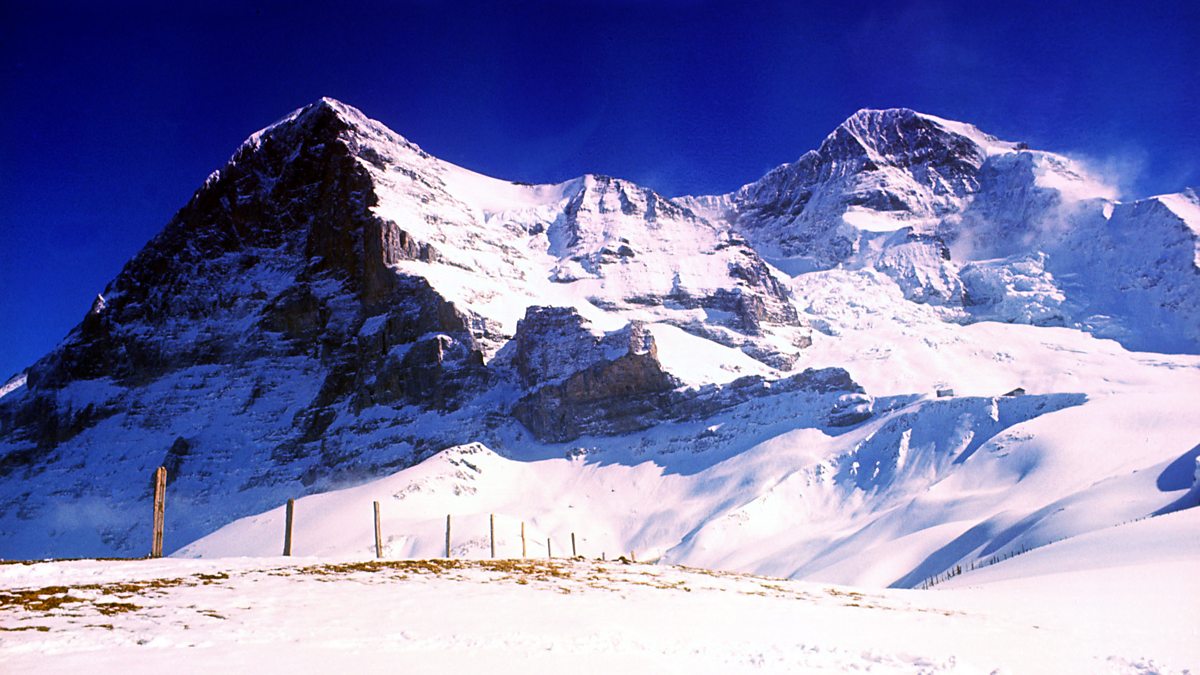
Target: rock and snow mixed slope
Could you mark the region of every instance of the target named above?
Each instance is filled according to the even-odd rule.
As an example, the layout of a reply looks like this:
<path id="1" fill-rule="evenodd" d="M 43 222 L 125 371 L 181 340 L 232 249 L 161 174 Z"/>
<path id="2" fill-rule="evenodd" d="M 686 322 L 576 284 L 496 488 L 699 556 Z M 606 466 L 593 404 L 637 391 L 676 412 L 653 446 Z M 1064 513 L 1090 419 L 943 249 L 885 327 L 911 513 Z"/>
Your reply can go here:
<path id="1" fill-rule="evenodd" d="M 543 438 L 590 430 L 610 434 L 652 426 L 659 418 L 704 415 L 766 390 L 761 387 L 722 388 L 743 375 L 778 375 L 777 367 L 789 368 L 810 340 L 782 280 L 729 227 L 710 223 L 651 191 L 616 179 L 588 176 L 556 186 L 527 186 L 491 179 L 442 162 L 350 107 L 325 98 L 254 134 L 111 284 L 64 343 L 28 370 L 25 382 L 0 398 L 0 524 L 8 556 L 138 551 L 147 470 L 162 463 L 169 469 L 176 508 L 171 527 L 180 539 L 192 539 L 238 516 L 264 509 L 283 496 L 380 475 L 457 444 L 523 434 L 520 418 Z M 657 356 L 656 335 L 675 345 L 699 344 L 709 357 L 707 375 L 667 373 L 684 355 Z M 529 378 L 539 351 L 578 369 Z M 825 379 L 853 392 L 853 381 L 836 375 Z"/>
<path id="2" fill-rule="evenodd" d="M 1077 327 L 1141 350 L 1195 353 L 1200 347 L 1200 272 L 1195 264 L 1200 238 L 1200 200 L 1192 190 L 1128 203 L 1116 202 L 1116 191 L 1075 160 L 991 137 L 972 126 L 902 109 L 859 111 L 840 126 L 816 149 L 732 193 L 711 197 L 691 197 L 681 200 L 716 222 L 730 222 L 774 265 L 793 274 L 833 268 L 876 269 L 891 277 L 909 300 L 946 307 L 947 319 L 959 321 L 990 320 Z"/>
<path id="3" fill-rule="evenodd" d="M 1200 389 L 1197 197 L 1191 192 L 1123 203 L 1072 160 L 992 138 L 970 126 L 904 110 L 857 112 L 814 151 L 730 195 L 669 199 L 621 179 L 590 175 L 555 185 L 524 185 L 493 179 L 441 161 L 349 106 L 324 98 L 252 136 L 117 278 L 62 344 L 2 390 L 0 412 L 0 556 L 142 554 L 148 537 L 150 472 L 162 463 L 170 472 L 167 545 L 185 555 L 274 554 L 279 547 L 279 503 L 299 495 L 298 552 L 359 555 L 371 550 L 370 501 L 383 502 L 390 556 L 440 554 L 446 513 L 457 516 L 457 555 L 483 555 L 487 514 L 497 514 L 508 549 L 520 520 L 534 538 L 565 552 L 572 531 L 588 555 L 634 551 L 642 558 L 835 582 L 904 586 L 1020 550 L 1195 505 L 1196 394 Z"/>
<path id="4" fill-rule="evenodd" d="M 1191 392 L 1200 391 L 1200 365 L 1194 357 L 1139 355 L 1076 331 L 984 323 L 961 328 L 926 316 L 926 324 L 889 321 L 874 313 L 867 329 L 842 321 L 836 338 L 819 337 L 811 351 L 814 362 L 846 362 L 879 397 L 867 400 L 874 417 L 847 428 L 806 416 L 825 408 L 811 392 L 772 393 L 696 421 L 664 421 L 650 430 L 611 437 L 594 436 L 538 447 L 539 454 L 505 458 L 481 443 L 449 449 L 416 466 L 374 482 L 297 501 L 296 551 L 313 555 L 373 555 L 372 501 L 381 501 L 387 557 L 429 557 L 443 554 L 445 515 L 453 514 L 453 554 L 464 558 L 489 556 L 489 514 L 496 514 L 498 555 L 520 554 L 520 523 L 524 521 L 530 550 L 569 551 L 572 532 L 581 555 L 635 554 L 642 559 L 870 586 L 917 586 L 930 577 L 1117 524 L 1200 504 L 1195 478 L 1197 426 Z M 182 556 L 274 555 L 279 551 L 284 511 L 279 509 L 233 523 L 179 551 Z M 961 396 L 917 399 L 900 392 L 912 384 L 955 387 Z M 997 396 L 1023 385 L 1029 392 L 1022 396 Z M 1182 529 L 1174 537 L 1195 537 Z"/>

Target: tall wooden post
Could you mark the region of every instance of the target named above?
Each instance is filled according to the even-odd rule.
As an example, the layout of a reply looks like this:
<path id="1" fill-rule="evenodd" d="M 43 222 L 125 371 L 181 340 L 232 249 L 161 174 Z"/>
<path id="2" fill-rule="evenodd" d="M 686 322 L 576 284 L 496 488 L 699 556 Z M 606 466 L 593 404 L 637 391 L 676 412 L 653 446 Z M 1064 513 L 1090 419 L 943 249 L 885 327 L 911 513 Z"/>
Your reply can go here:
<path id="1" fill-rule="evenodd" d="M 380 504 L 378 501 L 374 501 L 373 505 L 374 509 L 374 524 L 375 544 L 376 554 L 377 558 L 383 558 L 380 515 Z"/>
<path id="2" fill-rule="evenodd" d="M 551 547 L 551 540 L 548 536 L 546 544 L 547 546 L 547 557 L 548 559 L 552 558 Z"/>
<path id="3" fill-rule="evenodd" d="M 294 513 L 294 499 L 288 499 L 286 507 L 285 529 L 283 555 L 288 556 L 292 555 Z"/>
<path id="4" fill-rule="evenodd" d="M 446 521 L 445 544 L 445 558 L 449 559 L 451 556 L 451 515 L 448 514 Z"/>
<path id="5" fill-rule="evenodd" d="M 522 520 L 520 529 L 521 535 L 521 556 L 523 559 L 527 557 L 526 541 L 525 530 L 525 524 Z"/>
<path id="6" fill-rule="evenodd" d="M 577 557 L 575 533 L 573 531 L 571 534 L 572 558 Z"/>
<path id="7" fill-rule="evenodd" d="M 155 472 L 155 484 L 153 514 L 153 524 L 151 558 L 157 558 L 162 557 L 163 551 L 163 536 L 165 513 L 166 468 L 161 466 Z"/>
<path id="8" fill-rule="evenodd" d="M 490 514 L 490 548 L 491 558 L 495 559 L 496 555 L 495 530 L 495 518 L 494 514 Z"/>

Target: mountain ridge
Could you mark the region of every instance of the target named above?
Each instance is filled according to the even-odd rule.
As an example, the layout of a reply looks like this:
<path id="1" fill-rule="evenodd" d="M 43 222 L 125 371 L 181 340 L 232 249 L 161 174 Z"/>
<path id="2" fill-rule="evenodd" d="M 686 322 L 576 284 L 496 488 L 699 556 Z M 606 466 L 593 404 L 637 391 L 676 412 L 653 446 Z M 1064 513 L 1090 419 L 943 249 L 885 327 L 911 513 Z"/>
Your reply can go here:
<path id="1" fill-rule="evenodd" d="M 715 490 L 685 487 L 658 512 L 658 536 L 624 520 L 618 542 L 697 563 L 850 580 L 853 558 L 875 547 L 911 546 L 924 525 L 948 516 L 917 496 L 943 480 L 1008 481 L 1016 472 L 1001 444 L 1025 447 L 1018 455 L 1052 463 L 1022 435 L 1043 416 L 1090 416 L 1142 395 L 1166 411 L 1180 404 L 1142 390 L 1147 381 L 1181 386 L 1196 368 L 1188 358 L 1156 355 L 1153 363 L 1089 334 L 1116 337 L 1129 345 L 1200 352 L 1195 328 L 1199 207 L 1194 192 L 1123 204 L 1099 194 L 1069 160 L 998 140 L 964 124 L 905 110 L 859 111 L 816 149 L 728 195 L 670 198 L 626 180 L 591 173 L 555 184 L 529 185 L 496 179 L 444 162 L 345 103 L 321 98 L 251 135 L 116 278 L 68 337 L 0 396 L 0 523 L 5 557 L 137 553 L 149 494 L 137 477 L 169 465 L 174 507 L 168 515 L 169 540 L 181 545 L 293 497 L 366 482 L 474 442 L 518 464 L 568 456 L 601 473 L 649 461 Z M 811 519 L 815 540 L 792 539 L 775 554 L 738 554 L 715 542 L 737 539 L 728 523 L 758 520 L 778 500 Z M 998 511 L 1071 498 L 1067 516 L 1043 516 L 1056 532 L 1079 531 L 1078 511 L 1097 504 L 1057 488 L 952 514 L 1018 544 L 1024 530 Z M 863 572 L 874 581 L 916 580 L 960 561 L 917 547 L 921 559 L 907 567 Z M 1180 421 L 1150 434 L 1172 453 L 1189 428 Z M 842 539 L 816 525 L 822 519 L 863 533 Z M 1107 367 L 1130 373 L 1115 390 L 1101 374 Z M 1029 398 L 1013 402 L 999 395 L 1020 386 L 1031 386 Z M 1141 449 L 1142 467 L 1173 460 Z M 1131 510 L 1101 505 L 1102 518 L 1126 517 Z M 907 458 L 921 469 L 888 481 Z M 935 388 L 961 392 L 947 403 L 930 396 Z M 1099 481 L 1107 472 L 1072 465 L 1072 470 Z M 1075 352 L 1090 355 L 1085 367 L 1062 360 Z M 1047 365 L 1051 373 L 1018 365 L 1022 357 Z M 790 448 L 795 437 L 828 456 Z M 889 512 L 907 502 L 911 524 Z M 1163 507 L 1145 493 L 1135 508 Z M 866 532 L 896 532 L 895 541 Z"/>

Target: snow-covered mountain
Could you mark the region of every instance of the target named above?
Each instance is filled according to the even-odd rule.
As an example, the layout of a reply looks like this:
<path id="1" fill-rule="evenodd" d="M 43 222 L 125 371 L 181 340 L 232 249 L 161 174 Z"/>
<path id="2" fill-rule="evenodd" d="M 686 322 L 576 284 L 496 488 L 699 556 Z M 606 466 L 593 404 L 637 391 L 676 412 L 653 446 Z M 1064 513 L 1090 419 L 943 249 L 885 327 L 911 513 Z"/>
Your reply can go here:
<path id="1" fill-rule="evenodd" d="M 1128 203 L 1116 202 L 1116 191 L 1075 160 L 997 139 L 970 125 L 902 109 L 858 111 L 828 136 L 818 149 L 729 194 L 680 200 L 716 222 L 728 222 L 780 269 L 796 274 L 839 267 L 854 269 L 874 268 L 890 276 L 910 300 L 946 307 L 946 319 L 963 322 L 989 320 L 1075 327 L 1118 340 L 1130 348 L 1193 353 L 1200 349 L 1200 274 L 1196 262 L 1200 244 L 1200 200 L 1192 190 Z"/>
<path id="2" fill-rule="evenodd" d="M 566 549 L 565 535 L 577 531 L 588 550 L 805 578 L 911 587 L 951 568 L 1196 503 L 1200 327 L 1200 199 L 1192 192 L 1124 203 L 1075 161 L 993 138 L 971 126 L 905 110 L 859 111 L 816 149 L 729 195 L 671 199 L 625 180 L 592 174 L 555 185 L 525 185 L 487 177 L 439 160 L 350 106 L 325 98 L 254 134 L 105 290 L 62 344 L 0 390 L 0 557 L 144 553 L 148 537 L 151 470 L 168 467 L 167 543 L 185 555 L 277 553 L 280 513 L 269 509 L 301 495 L 298 540 L 315 552 L 367 551 L 370 500 L 392 509 L 388 549 L 392 555 L 437 555 L 447 512 L 461 519 L 460 555 L 483 555 L 488 513 Z"/>

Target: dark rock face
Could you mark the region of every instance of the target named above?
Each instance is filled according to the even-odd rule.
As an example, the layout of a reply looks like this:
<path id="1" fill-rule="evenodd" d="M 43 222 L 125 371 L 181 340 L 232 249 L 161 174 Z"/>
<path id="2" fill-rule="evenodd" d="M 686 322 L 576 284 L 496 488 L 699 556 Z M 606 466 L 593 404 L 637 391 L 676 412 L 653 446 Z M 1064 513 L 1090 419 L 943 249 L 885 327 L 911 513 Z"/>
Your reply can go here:
<path id="1" fill-rule="evenodd" d="M 269 302 L 263 311 L 260 325 L 264 330 L 282 334 L 298 345 L 305 345 L 316 339 L 324 329 L 330 319 L 330 309 L 318 296 L 313 293 L 310 284 L 302 284 L 288 288 Z"/>
<path id="2" fill-rule="evenodd" d="M 252 289 L 249 297 L 222 294 L 222 279 L 234 278 L 268 265 L 300 282 L 327 275 L 353 288 L 362 286 L 363 270 L 359 230 L 368 217 L 367 207 L 373 202 L 369 183 L 337 136 L 347 126 L 332 110 L 314 107 L 278 133 L 266 135 L 258 146 L 244 145 L 225 168 L 214 174 L 159 235 L 128 264 L 105 292 L 107 306 L 91 314 L 60 348 L 30 369 L 30 388 L 53 388 L 72 380 L 108 377 L 127 383 L 150 380 L 167 371 L 201 363 L 220 362 L 232 345 L 216 337 L 170 340 L 180 322 L 217 318 L 224 314 L 260 314 L 266 309 L 261 287 Z M 267 310 L 267 322 L 312 321 L 315 317 L 299 317 L 304 312 L 317 313 L 316 299 L 297 288 L 280 305 Z M 133 329 L 149 326 L 163 339 L 152 339 Z"/>
<path id="3" fill-rule="evenodd" d="M 480 362 L 464 316 L 437 294 L 425 280 L 398 277 L 386 266 L 402 259 L 433 260 L 437 252 L 369 211 L 377 201 L 369 176 L 354 157 L 353 127 L 334 105 L 321 101 L 244 145 L 221 171 L 215 173 L 157 237 L 125 267 L 62 346 L 31 368 L 27 386 L 44 407 L 51 398 L 36 396 L 72 381 L 109 378 L 128 387 L 150 382 L 168 372 L 206 364 L 229 364 L 278 355 L 312 355 L 331 370 L 316 404 L 321 408 L 354 393 L 360 406 L 400 400 L 443 407 L 455 397 L 438 389 L 432 372 L 454 357 L 429 342 L 405 358 L 388 360 L 388 350 L 434 332 L 450 334 L 464 362 Z M 356 338 L 357 327 L 382 313 L 385 318 L 381 331 Z M 262 332 L 229 330 L 244 317 L 255 317 Z M 62 432 L 42 430 L 34 435 L 54 442 Z M 207 331 L 191 334 L 189 324 L 203 324 Z M 228 280 L 249 279 L 240 289 Z M 273 333 L 283 338 L 282 344 L 269 339 Z M 257 278 L 274 275 L 274 284 Z"/>
<path id="4" fill-rule="evenodd" d="M 699 419 L 761 396 L 801 390 L 823 393 L 840 392 L 859 393 L 863 392 L 843 369 L 810 370 L 772 383 L 758 377 L 742 378 L 727 385 L 687 389 L 663 369 L 652 334 L 637 322 L 605 336 L 592 333 L 575 310 L 570 308 L 530 307 L 514 338 L 513 364 L 524 385 L 532 391 L 515 404 L 511 414 L 542 441 L 567 442 L 583 435 L 614 435 L 645 429 L 666 420 Z"/>
<path id="5" fill-rule="evenodd" d="M 249 429 L 243 445 L 269 448 L 272 461 L 248 469 L 270 475 L 273 464 L 292 462 L 321 451 L 329 425 L 374 405 L 450 411 L 489 382 L 473 333 L 477 321 L 444 299 L 424 278 L 401 276 L 387 266 L 402 260 L 436 261 L 437 251 L 371 211 L 377 200 L 371 176 L 358 158 L 360 128 L 339 105 L 321 100 L 246 142 L 225 167 L 211 176 L 159 235 L 128 263 L 61 345 L 29 369 L 25 390 L 0 401 L 0 473 L 35 475 L 57 459 L 56 448 L 116 415 L 130 432 L 153 436 L 156 429 L 180 426 L 170 418 L 195 415 L 197 425 L 230 425 Z M 258 379 L 241 410 L 218 413 L 210 402 L 180 394 L 180 409 L 158 411 L 139 407 L 158 388 L 195 386 L 221 372 L 232 384 Z M 231 448 L 210 448 L 179 436 L 164 458 L 173 484 L 185 485 L 198 466 L 211 473 L 214 459 L 241 465 Z M 294 383 L 299 385 L 288 408 L 265 413 L 255 409 Z M 106 394 L 83 404 L 75 390 L 92 381 Z"/>
<path id="6" fill-rule="evenodd" d="M 385 312 L 366 318 L 359 330 L 356 349 L 351 360 L 355 373 L 353 386 L 355 410 L 398 401 L 442 409 L 455 408 L 462 404 L 461 393 L 471 389 L 479 390 L 486 381 L 482 355 L 470 330 L 470 319 L 439 295 L 424 278 L 393 275 L 391 300 Z"/>
<path id="7" fill-rule="evenodd" d="M 604 435 L 620 434 L 647 428 L 653 425 L 668 393 L 678 384 L 677 380 L 663 370 L 651 343 L 651 350 L 644 352 L 630 351 L 614 360 L 596 363 L 572 375 L 560 384 L 547 385 L 522 399 L 514 406 L 513 415 L 542 440 L 553 441 L 571 440 L 585 433 Z"/>
<path id="8" fill-rule="evenodd" d="M 36 448 L 36 453 L 31 450 L 30 457 L 47 454 L 58 444 L 68 441 L 97 423 L 115 414 L 117 410 L 114 406 L 90 402 L 80 406 L 59 404 L 53 394 L 39 393 L 30 391 L 17 404 L 3 407 L 0 419 L 0 433 L 7 435 L 11 434 Z"/>
<path id="9" fill-rule="evenodd" d="M 653 425 L 663 393 L 675 384 L 671 376 L 662 371 L 657 359 L 648 354 L 630 353 L 613 361 L 596 364 L 575 374 L 562 384 L 548 385 L 519 401 L 513 410 L 514 416 L 541 439 L 554 442 L 574 439 L 585 433 L 604 435 L 620 434 L 647 428 Z"/>
<path id="10" fill-rule="evenodd" d="M 818 395 L 862 394 L 863 390 L 841 368 L 813 369 L 776 381 L 767 381 L 758 376 L 742 378 L 725 385 L 712 385 L 696 389 L 676 389 L 656 376 L 656 364 L 642 356 L 591 367 L 563 385 L 551 385 L 523 398 L 512 412 L 538 439 L 549 442 L 566 442 L 584 435 L 613 435 L 646 429 L 662 422 L 704 419 L 754 399 L 796 392 Z M 870 418 L 870 411 L 857 410 L 851 413 L 830 405 L 829 426 L 843 426 Z"/>
<path id="11" fill-rule="evenodd" d="M 512 414 L 540 438 L 547 440 L 569 440 L 585 433 L 615 434 L 645 428 L 651 424 L 648 417 L 661 402 L 660 395 L 677 387 L 680 382 L 663 370 L 652 335 L 636 321 L 623 329 L 606 335 L 592 333 L 574 308 L 532 307 L 520 323 L 514 339 L 513 364 L 523 384 L 534 391 L 516 403 Z"/>
<path id="12" fill-rule="evenodd" d="M 462 404 L 462 396 L 466 391 L 481 389 L 487 378 L 481 354 L 467 345 L 447 335 L 440 334 L 410 344 L 401 356 L 392 353 L 375 369 L 375 376 L 363 384 L 359 392 L 366 399 L 357 401 L 357 405 L 361 408 L 402 400 L 412 404 L 442 409 L 453 409 Z"/>

